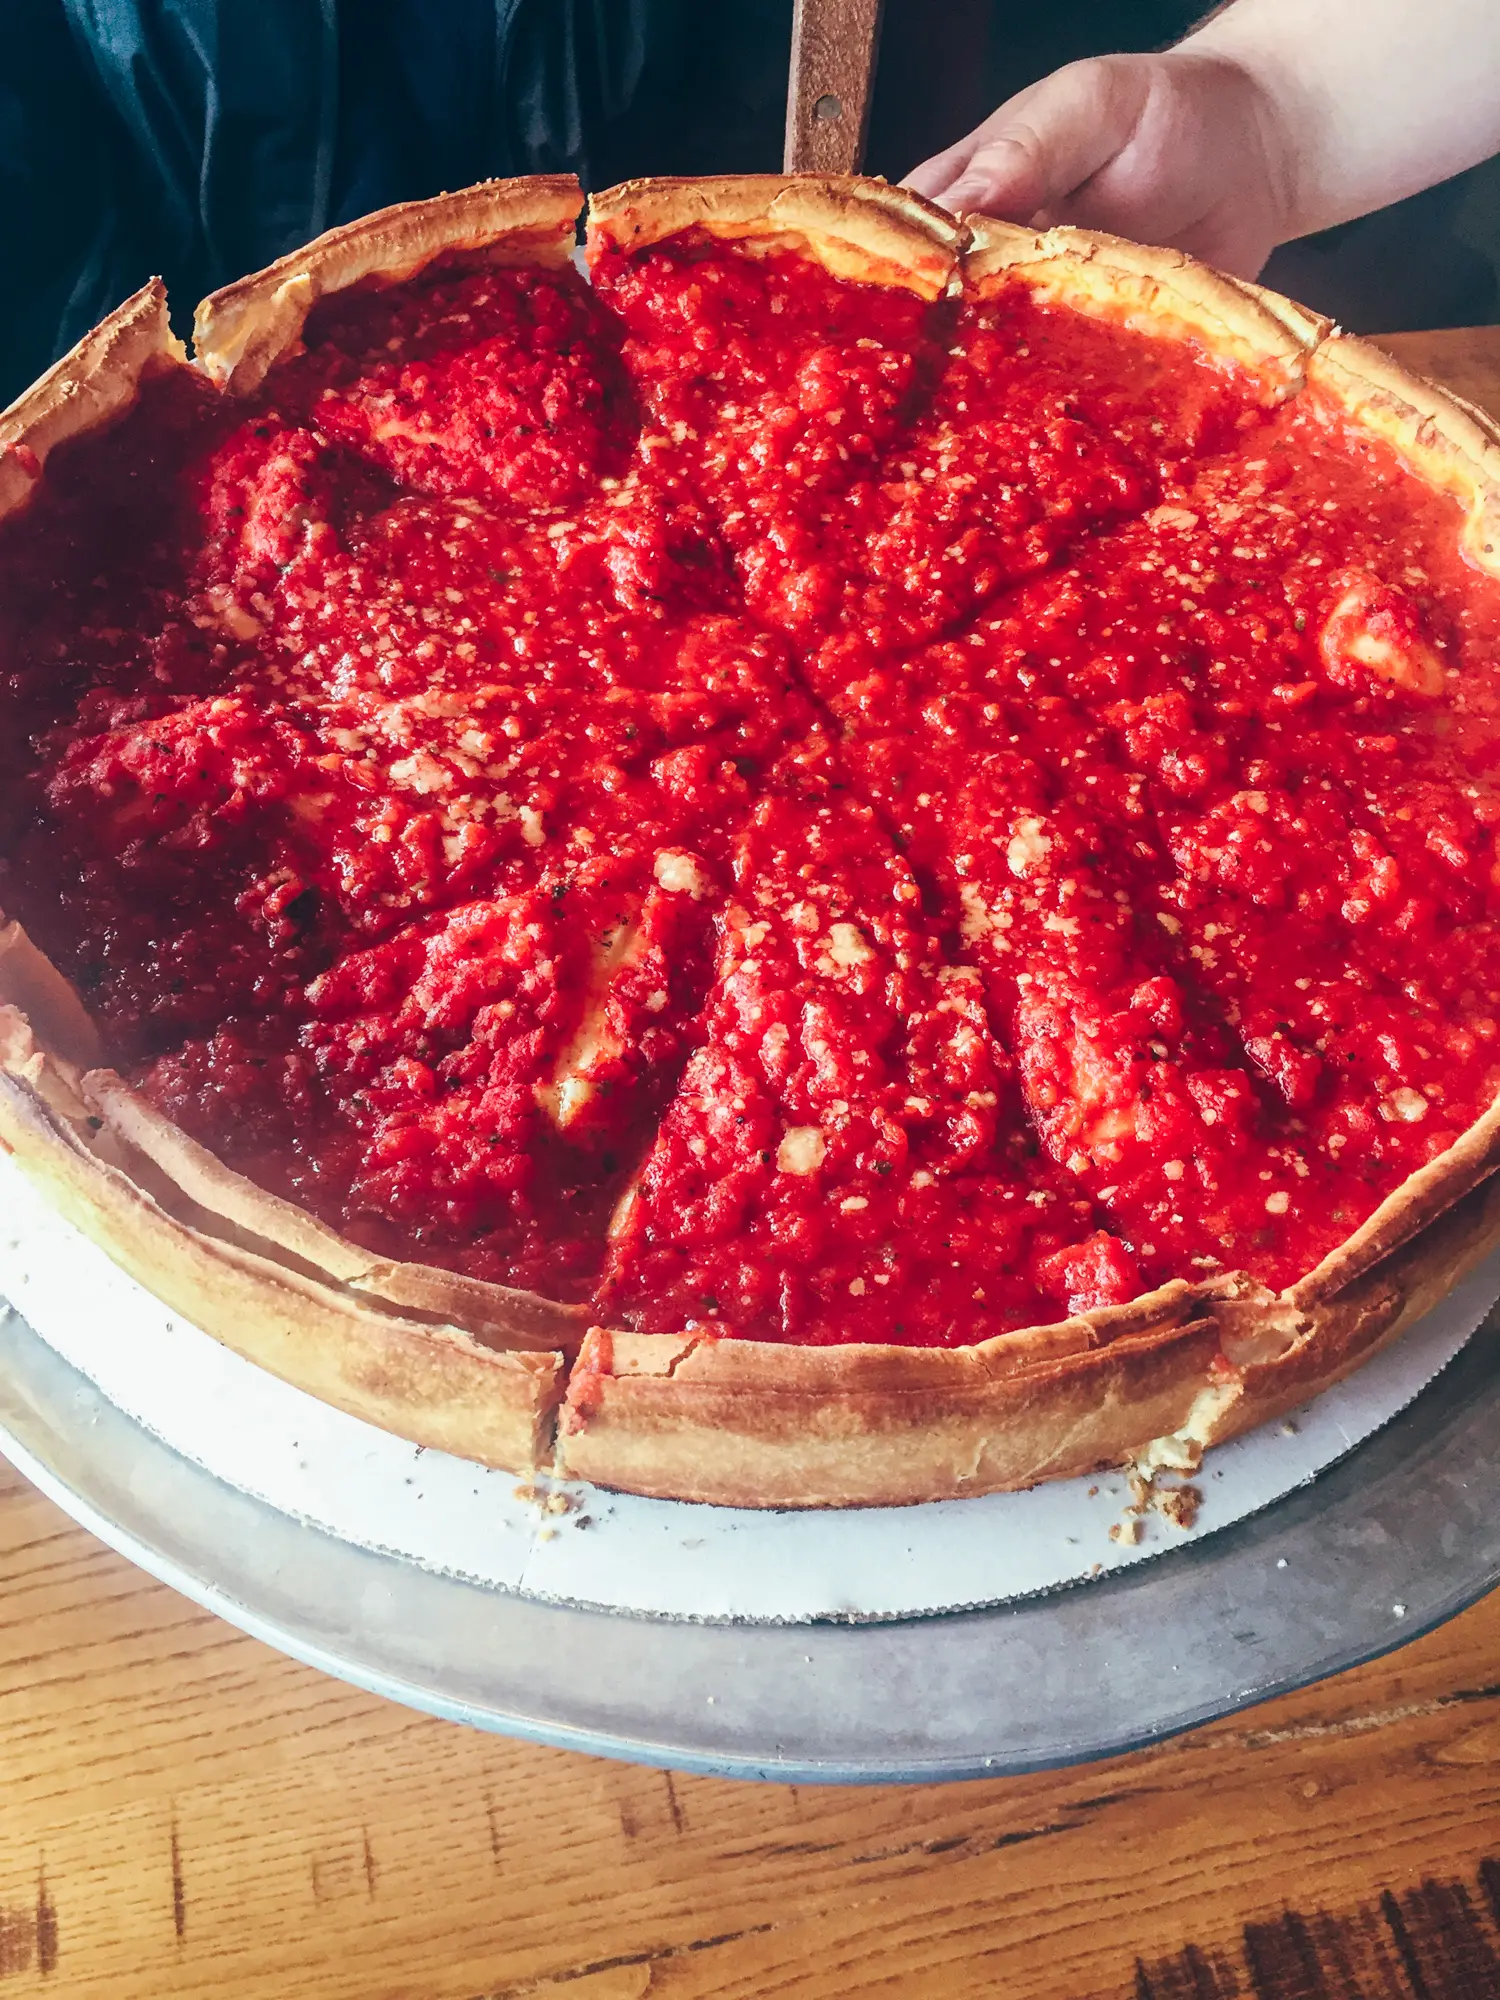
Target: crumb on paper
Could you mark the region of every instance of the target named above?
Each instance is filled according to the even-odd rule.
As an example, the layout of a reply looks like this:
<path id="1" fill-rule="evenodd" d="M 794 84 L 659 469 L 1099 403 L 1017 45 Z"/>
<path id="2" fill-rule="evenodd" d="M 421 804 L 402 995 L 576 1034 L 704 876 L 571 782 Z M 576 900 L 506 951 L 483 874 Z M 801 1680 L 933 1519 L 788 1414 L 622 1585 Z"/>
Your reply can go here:
<path id="1" fill-rule="evenodd" d="M 1131 1461 L 1124 1468 L 1129 1497 L 1120 1517 L 1108 1530 L 1110 1540 L 1123 1547 L 1137 1547 L 1145 1538 L 1147 1518 L 1154 1513 L 1171 1525 L 1185 1532 L 1195 1527 L 1203 1500 L 1202 1489 L 1181 1479 L 1180 1468 L 1160 1466 L 1150 1468 Z"/>
<path id="2" fill-rule="evenodd" d="M 1164 1489 L 1158 1488 L 1153 1495 L 1153 1503 L 1157 1512 L 1170 1523 L 1184 1531 L 1190 1530 L 1196 1523 L 1203 1499 L 1202 1490 L 1190 1483 Z"/>
<path id="3" fill-rule="evenodd" d="M 523 1504 L 533 1508 L 542 1516 L 577 1516 L 576 1525 L 587 1525 L 587 1519 L 578 1514 L 584 1503 L 583 1496 L 565 1489 L 531 1481 L 513 1487 L 513 1497 Z M 555 1528 L 545 1527 L 539 1531 L 543 1539 L 550 1539 L 556 1532 Z"/>
<path id="4" fill-rule="evenodd" d="M 1397 1602 L 1392 1605 L 1392 1614 L 1398 1618 L 1405 1618 L 1407 1611 L 1407 1607 L 1405 1603 L 1401 1602 Z"/>
<path id="5" fill-rule="evenodd" d="M 1184 1533 L 1196 1527 L 1204 1498 L 1201 1487 L 1189 1481 L 1200 1470 L 1205 1444 L 1191 1420 L 1181 1431 L 1154 1441 L 1122 1466 L 1130 1497 L 1122 1521 L 1109 1531 L 1113 1540 L 1134 1544 L 1142 1538 L 1140 1524 L 1152 1513 Z M 1127 1532 L 1132 1520 L 1137 1524 L 1134 1532 Z"/>

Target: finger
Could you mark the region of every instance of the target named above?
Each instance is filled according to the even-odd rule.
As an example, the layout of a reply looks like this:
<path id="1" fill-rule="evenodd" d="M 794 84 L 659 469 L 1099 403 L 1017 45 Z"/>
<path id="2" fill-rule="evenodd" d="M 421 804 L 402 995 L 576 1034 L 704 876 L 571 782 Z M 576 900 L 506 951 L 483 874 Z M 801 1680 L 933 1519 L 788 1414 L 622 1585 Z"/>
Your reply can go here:
<path id="1" fill-rule="evenodd" d="M 1041 208 L 1055 206 L 1100 170 L 1127 144 L 1148 96 L 1151 58 L 1109 57 L 1069 65 L 1008 101 L 972 135 L 974 144 L 959 172 L 929 192 L 957 213 L 969 209 L 1026 218 Z M 949 159 L 965 150 L 961 145 L 938 159 Z"/>
<path id="2" fill-rule="evenodd" d="M 1018 124 L 994 134 L 975 150 L 963 172 L 944 190 L 939 199 L 956 214 L 977 211 L 1024 221 L 1042 206 L 1047 194 L 1049 175 L 1041 137 L 1029 126 Z"/>
<path id="3" fill-rule="evenodd" d="M 902 180 L 900 184 L 930 199 L 937 199 L 941 192 L 961 176 L 979 143 L 983 127 L 961 141 L 919 164 Z"/>

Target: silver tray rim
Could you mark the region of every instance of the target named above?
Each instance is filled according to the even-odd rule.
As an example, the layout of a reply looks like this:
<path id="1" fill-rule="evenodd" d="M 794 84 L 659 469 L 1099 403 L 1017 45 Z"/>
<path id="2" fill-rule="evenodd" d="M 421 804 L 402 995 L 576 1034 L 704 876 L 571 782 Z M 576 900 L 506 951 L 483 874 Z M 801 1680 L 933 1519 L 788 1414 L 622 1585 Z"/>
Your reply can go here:
<path id="1" fill-rule="evenodd" d="M 1018 1774 L 1098 1760 L 1161 1741 L 1387 1653 L 1441 1624 L 1500 1584 L 1500 1307 L 1401 1415 L 1311 1482 L 1254 1516 L 1124 1572 L 1020 1602 L 917 1619 L 752 1626 L 649 1618 L 555 1604 L 455 1578 L 340 1541 L 226 1484 L 124 1415 L 0 1301 L 0 1454 L 75 1520 L 149 1574 L 276 1649 L 365 1690 L 437 1716 L 533 1742 L 699 1774 L 800 1783 L 932 1782 Z"/>

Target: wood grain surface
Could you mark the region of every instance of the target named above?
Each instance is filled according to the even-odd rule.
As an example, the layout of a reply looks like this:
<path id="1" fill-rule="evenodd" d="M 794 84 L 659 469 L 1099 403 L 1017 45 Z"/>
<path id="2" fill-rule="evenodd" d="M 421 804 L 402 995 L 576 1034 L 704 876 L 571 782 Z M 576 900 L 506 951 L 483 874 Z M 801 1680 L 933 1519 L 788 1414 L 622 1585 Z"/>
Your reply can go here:
<path id="1" fill-rule="evenodd" d="M 512 1743 L 411 1714 L 284 1660 L 131 1569 L 6 1472 L 0 1478 L 0 1726 L 5 1807 L 0 1838 L 0 1997 L 65 1993 L 83 2000 L 474 2000 L 535 1994 L 578 2000 L 1006 1995 L 1006 2000 L 1214 2000 L 1241 1993 L 1269 2000 L 1495 2000 L 1500 1983 L 1500 1595 L 1389 1660 L 1150 1751 L 1057 1774 L 943 1787 L 816 1789 L 688 1778 Z"/>
<path id="2" fill-rule="evenodd" d="M 795 0 L 784 163 L 785 172 L 849 173 L 857 170 L 864 150 L 881 13 L 881 0 Z"/>
<path id="3" fill-rule="evenodd" d="M 873 1994 L 968 2000 L 1500 2000 L 1500 1594 L 1383 1661 L 1153 1749 L 1066 1772 L 945 1787 L 830 1789 L 742 1784 L 672 1775 L 494 1739 L 406 1712 L 281 1658 L 128 1567 L 0 1465 L 0 2000 L 64 1994 L 83 2000 L 639 2000 L 833 2000 Z M 1388 344 L 1480 400 L 1500 400 L 1500 330 L 1406 337 Z"/>

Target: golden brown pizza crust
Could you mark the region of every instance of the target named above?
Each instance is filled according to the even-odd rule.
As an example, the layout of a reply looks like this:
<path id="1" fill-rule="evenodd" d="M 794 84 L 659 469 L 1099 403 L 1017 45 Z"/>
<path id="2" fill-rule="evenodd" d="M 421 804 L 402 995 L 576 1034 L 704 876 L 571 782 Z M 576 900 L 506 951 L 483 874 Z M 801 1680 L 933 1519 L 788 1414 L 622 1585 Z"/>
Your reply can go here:
<path id="1" fill-rule="evenodd" d="M 1101 233 L 1062 225 L 1042 233 L 975 214 L 966 218 L 972 240 L 963 260 L 965 290 L 970 296 L 993 296 L 1011 284 L 1023 283 L 1041 299 L 1114 320 L 1153 337 L 1186 340 L 1265 379 L 1269 400 L 1282 400 L 1302 387 L 1309 355 L 1329 329 L 1329 323 L 1281 296 L 1217 272 L 1179 251 L 1139 245 Z"/>
<path id="2" fill-rule="evenodd" d="M 1218 1333 L 1194 1288 L 1184 1283 L 1120 1309 L 1112 1338 L 1106 1338 L 1106 1313 L 1013 1334 L 972 1347 L 940 1350 L 866 1346 L 812 1349 L 730 1340 L 591 1332 L 573 1373 L 558 1433 L 558 1471 L 648 1495 L 758 1507 L 890 1505 L 1016 1489 L 1119 1462 L 1145 1440 L 1184 1422 L 1217 1354 Z"/>
<path id="3" fill-rule="evenodd" d="M 62 1214 L 167 1307 L 248 1359 L 325 1402 L 412 1441 L 506 1469 L 527 1468 L 538 1462 L 561 1386 L 561 1355 L 493 1349 L 459 1328 L 428 1324 L 376 1309 L 293 1268 L 210 1235 L 170 1212 L 98 1147 L 84 1101 L 66 1105 L 66 1080 L 54 1075 L 45 1089 L 34 1057 L 26 1075 L 13 1047 L 0 1074 L 0 1145 Z"/>
<path id="4" fill-rule="evenodd" d="M 57 444 L 113 421 L 134 403 L 142 381 L 156 371 L 186 364 L 185 351 L 170 331 L 165 287 L 154 278 L 89 333 L 0 415 L 0 521 L 22 509 L 37 488 L 49 453 Z"/>
<path id="5" fill-rule="evenodd" d="M 1297 1288 L 1282 1302 L 1246 1301 L 1244 1316 L 1237 1319 L 1234 1303 L 1226 1300 L 1215 1307 L 1226 1356 L 1239 1356 L 1233 1392 L 1205 1428 L 1200 1443 L 1211 1444 L 1242 1434 L 1297 1407 L 1348 1375 L 1411 1327 L 1500 1246 L 1500 1180 L 1489 1178 L 1423 1227 L 1419 1233 L 1341 1289 L 1300 1310 L 1288 1305 Z"/>
<path id="6" fill-rule="evenodd" d="M 587 1310 L 429 1266 L 382 1259 L 343 1238 L 298 1205 L 271 1194 L 224 1165 L 111 1070 L 90 1070 L 80 1079 L 80 1093 L 89 1108 L 132 1154 L 150 1161 L 173 1189 L 231 1240 L 367 1295 L 432 1319 L 454 1322 L 503 1347 L 546 1349 L 579 1344 L 587 1324 Z"/>
<path id="7" fill-rule="evenodd" d="M 226 1168 L 100 1063 L 100 1037 L 78 994 L 19 926 L 0 917 L 0 1144 L 69 1218 L 159 1299 L 235 1350 L 324 1400 L 414 1441 L 520 1471 L 534 1470 L 549 1444 L 568 1348 L 577 1348 L 587 1318 L 581 1309 L 416 1263 L 377 1258 Z M 482 188 L 366 218 L 209 302 L 209 351 L 220 363 L 220 386 L 240 387 L 297 333 L 311 300 L 372 274 L 407 275 L 444 250 L 482 250 L 487 261 L 560 265 L 570 254 L 581 191 L 569 177 L 549 177 Z M 155 281 L 106 320 L 0 419 L 0 516 L 23 505 L 37 486 L 53 445 L 109 423 L 133 404 L 142 379 L 159 368 L 188 365 L 167 324 L 165 290 Z"/>
<path id="8" fill-rule="evenodd" d="M 692 1335 L 651 1337 L 593 1329 L 573 1370 L 558 1427 L 556 1471 L 644 1495 L 753 1507 L 893 1505 L 1013 1490 L 1134 1460 L 1192 1469 L 1205 1449 L 1285 1414 L 1342 1379 L 1414 1324 L 1500 1244 L 1500 1178 L 1474 1185 L 1471 1159 L 1462 1196 L 1412 1227 L 1419 1230 L 1328 1292 L 1301 1299 L 1299 1286 L 1280 1296 L 1236 1273 L 1200 1285 L 1176 1284 L 1130 1304 L 965 1348 L 938 1350 L 856 1345 L 810 1349 Z M 1426 1217 L 1426 1190 L 1409 1213 Z"/>
<path id="9" fill-rule="evenodd" d="M 460 192 L 387 208 L 335 229 L 262 270 L 212 294 L 198 306 L 194 324 L 195 359 L 214 381 L 236 395 L 254 392 L 272 364 L 299 341 L 307 314 L 319 298 L 373 276 L 395 284 L 410 278 L 441 253 L 483 251 L 486 261 L 560 268 L 569 260 L 583 193 L 574 176 L 555 175 L 486 182 Z"/>
<path id="10" fill-rule="evenodd" d="M 591 1331 L 574 1363 L 557 1440 L 560 1470 L 639 1492 L 746 1505 L 876 1505 L 1015 1488 L 1143 1455 L 1171 1465 L 1291 1408 L 1346 1374 L 1424 1313 L 1500 1239 L 1500 1105 L 1409 1181 L 1316 1269 L 1280 1296 L 1238 1274 L 1175 1284 L 1121 1306 L 950 1351 L 864 1345 L 812 1349 L 718 1338 Z M 102 1062 L 98 1036 L 81 998 L 19 927 L 0 918 L 0 1143 L 64 1214 L 163 1303 L 270 1371 L 386 1430 L 487 1463 L 528 1471 L 545 1459 L 584 1311 L 426 1266 L 380 1260 L 207 1154 Z M 1300 389 L 1391 443 L 1417 475 L 1461 502 L 1470 558 L 1500 575 L 1500 427 L 1278 295 L 1210 272 L 1189 258 L 1078 230 L 1029 231 L 978 217 L 964 224 L 885 183 L 822 177 L 626 182 L 591 203 L 591 246 L 639 247 L 686 230 L 804 252 L 840 277 L 899 285 L 934 299 L 962 280 L 972 296 L 1022 282 L 1057 302 L 1196 345 L 1261 374 L 1274 401 Z M 565 177 L 537 177 L 400 207 L 336 231 L 200 307 L 199 364 L 220 387 L 243 393 L 296 341 L 313 300 L 375 274 L 397 283 L 446 250 L 473 251 L 490 261 L 560 265 L 571 246 L 579 190 Z M 156 282 L 115 312 L 0 419 L 0 519 L 36 491 L 49 449 L 121 415 L 152 371 L 184 364 Z"/>
<path id="11" fill-rule="evenodd" d="M 98 1036 L 77 995 L 18 924 L 0 922 L 0 1143 L 61 1212 L 158 1298 L 218 1340 L 306 1391 L 413 1441 L 514 1470 L 534 1470 L 551 1443 L 552 1412 L 563 1390 L 564 1348 L 577 1347 L 587 1318 L 580 1309 L 430 1267 L 384 1260 L 346 1241 L 305 1211 L 251 1184 L 191 1139 L 113 1072 L 96 1068 Z"/>
<path id="12" fill-rule="evenodd" d="M 628 181 L 589 198 L 588 243 L 591 260 L 603 247 L 636 250 L 691 229 L 727 240 L 802 251 L 838 278 L 900 286 L 933 300 L 949 289 L 967 232 L 951 215 L 911 192 L 877 180 L 848 176 L 741 175 L 701 179 L 659 178 Z"/>
<path id="13" fill-rule="evenodd" d="M 1455 497 L 1464 511 L 1463 548 L 1474 565 L 1491 574 L 1500 576 L 1500 424 L 1461 398 L 1411 373 L 1372 343 L 1340 334 L 1321 343 L 1308 368 L 1308 382 L 1312 395 L 1390 443 L 1409 467 L 1427 483 Z"/>

